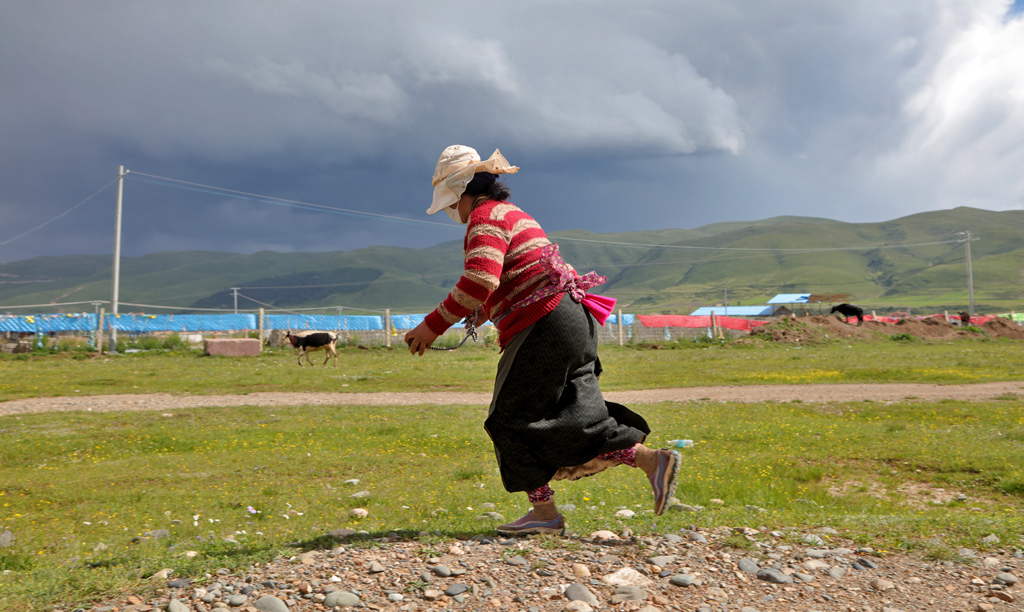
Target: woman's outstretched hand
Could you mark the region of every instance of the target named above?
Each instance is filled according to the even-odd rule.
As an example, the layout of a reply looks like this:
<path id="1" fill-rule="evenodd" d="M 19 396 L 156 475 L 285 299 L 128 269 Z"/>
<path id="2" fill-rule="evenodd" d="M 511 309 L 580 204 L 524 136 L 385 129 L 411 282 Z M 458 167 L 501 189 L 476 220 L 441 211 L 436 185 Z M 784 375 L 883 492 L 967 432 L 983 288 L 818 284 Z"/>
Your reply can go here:
<path id="1" fill-rule="evenodd" d="M 421 357 L 425 352 L 433 343 L 437 339 L 438 335 L 429 329 L 425 322 L 422 322 L 404 336 L 405 343 L 409 346 L 411 354 L 419 354 Z"/>

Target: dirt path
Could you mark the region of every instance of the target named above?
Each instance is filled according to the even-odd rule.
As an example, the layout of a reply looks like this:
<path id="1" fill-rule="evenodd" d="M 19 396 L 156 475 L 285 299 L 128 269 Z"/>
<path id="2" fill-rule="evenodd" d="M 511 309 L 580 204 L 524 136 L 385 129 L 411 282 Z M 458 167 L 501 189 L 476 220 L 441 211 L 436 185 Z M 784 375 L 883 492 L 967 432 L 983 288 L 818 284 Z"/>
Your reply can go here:
<path id="1" fill-rule="evenodd" d="M 83 411 L 104 412 L 119 411 L 168 410 L 220 406 L 361 405 L 369 406 L 433 404 L 438 405 L 481 405 L 490 403 L 490 394 L 433 392 L 413 393 L 255 393 L 244 395 L 210 395 L 138 394 L 31 398 L 0 403 L 0 416 L 57 411 Z M 606 392 L 607 399 L 624 404 L 703 401 L 729 402 L 800 401 L 806 402 L 899 401 L 908 399 L 934 401 L 944 399 L 971 401 L 985 401 L 1010 394 L 1024 396 L 1024 381 L 960 385 L 910 384 L 856 384 L 732 386 L 698 387 Z"/>

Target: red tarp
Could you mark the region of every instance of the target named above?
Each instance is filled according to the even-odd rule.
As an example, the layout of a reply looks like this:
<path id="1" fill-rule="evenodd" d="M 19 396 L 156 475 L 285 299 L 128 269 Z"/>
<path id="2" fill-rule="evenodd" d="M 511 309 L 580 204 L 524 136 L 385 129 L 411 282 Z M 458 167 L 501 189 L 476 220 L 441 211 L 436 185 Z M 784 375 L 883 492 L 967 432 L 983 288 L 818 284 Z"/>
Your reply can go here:
<path id="1" fill-rule="evenodd" d="M 636 317 L 644 327 L 653 328 L 673 327 L 680 328 L 711 328 L 711 316 L 658 315 L 636 315 Z M 734 317 L 716 316 L 716 324 L 722 328 L 744 331 L 749 331 L 758 326 L 767 324 L 767 321 L 756 321 Z"/>
<path id="2" fill-rule="evenodd" d="M 902 320 L 920 320 L 938 317 L 944 317 L 944 315 L 938 314 L 934 314 L 915 317 L 908 317 L 903 319 L 899 318 L 881 316 L 875 317 L 868 315 L 863 316 L 865 321 L 873 321 L 890 323 L 895 324 Z M 977 315 L 971 318 L 970 324 L 975 325 L 981 325 L 998 317 L 998 315 Z M 960 322 L 959 314 L 951 314 L 948 321 L 955 322 Z"/>
<path id="3" fill-rule="evenodd" d="M 659 315 L 636 315 L 636 319 L 646 328 L 662 328 L 666 327 L 683 328 L 711 328 L 711 316 Z M 716 322 L 719 327 L 749 332 L 755 327 L 766 324 L 770 321 L 761 321 L 722 316 L 716 316 Z M 902 319 L 889 317 L 865 315 L 865 321 L 874 321 L 892 323 L 897 323 Z M 994 319 L 997 315 L 977 315 L 971 319 L 971 324 L 980 325 Z M 911 320 L 919 320 L 934 317 L 940 317 L 944 315 L 927 315 L 919 317 L 912 317 Z M 950 315 L 950 321 L 959 321 L 959 315 Z"/>

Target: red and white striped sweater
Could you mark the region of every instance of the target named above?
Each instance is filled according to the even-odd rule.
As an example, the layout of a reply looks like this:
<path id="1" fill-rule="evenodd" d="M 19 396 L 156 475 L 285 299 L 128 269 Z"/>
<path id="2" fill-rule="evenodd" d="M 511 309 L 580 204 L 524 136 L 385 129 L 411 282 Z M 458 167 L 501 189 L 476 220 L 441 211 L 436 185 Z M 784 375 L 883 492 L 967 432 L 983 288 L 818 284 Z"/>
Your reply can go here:
<path id="1" fill-rule="evenodd" d="M 465 272 L 447 297 L 435 310 L 426 316 L 425 321 L 430 330 L 440 335 L 474 311 L 480 304 L 484 304 L 488 317 L 492 321 L 508 311 L 498 322 L 499 344 L 503 347 L 518 333 L 554 309 L 564 294 L 560 293 L 544 298 L 533 304 L 508 312 L 511 306 L 530 295 L 534 289 L 547 284 L 547 275 L 538 263 L 541 257 L 541 249 L 551 243 L 542 229 L 533 218 L 511 203 L 492 200 L 486 200 L 471 212 L 464 242 Z"/>

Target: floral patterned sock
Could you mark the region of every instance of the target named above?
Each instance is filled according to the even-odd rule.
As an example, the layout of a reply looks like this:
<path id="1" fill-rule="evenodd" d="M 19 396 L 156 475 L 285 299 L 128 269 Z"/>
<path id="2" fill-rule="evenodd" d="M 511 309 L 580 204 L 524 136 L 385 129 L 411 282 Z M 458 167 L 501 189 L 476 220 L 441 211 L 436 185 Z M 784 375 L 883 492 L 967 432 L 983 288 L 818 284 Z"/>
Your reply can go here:
<path id="1" fill-rule="evenodd" d="M 553 498 L 554 494 L 553 490 L 547 484 L 539 488 L 527 492 L 528 497 L 531 504 L 542 503 L 550 500 Z"/>
<path id="2" fill-rule="evenodd" d="M 608 460 L 613 460 L 630 467 L 636 467 L 635 460 L 636 447 L 634 446 L 629 448 L 610 452 L 599 455 L 598 458 Z"/>

